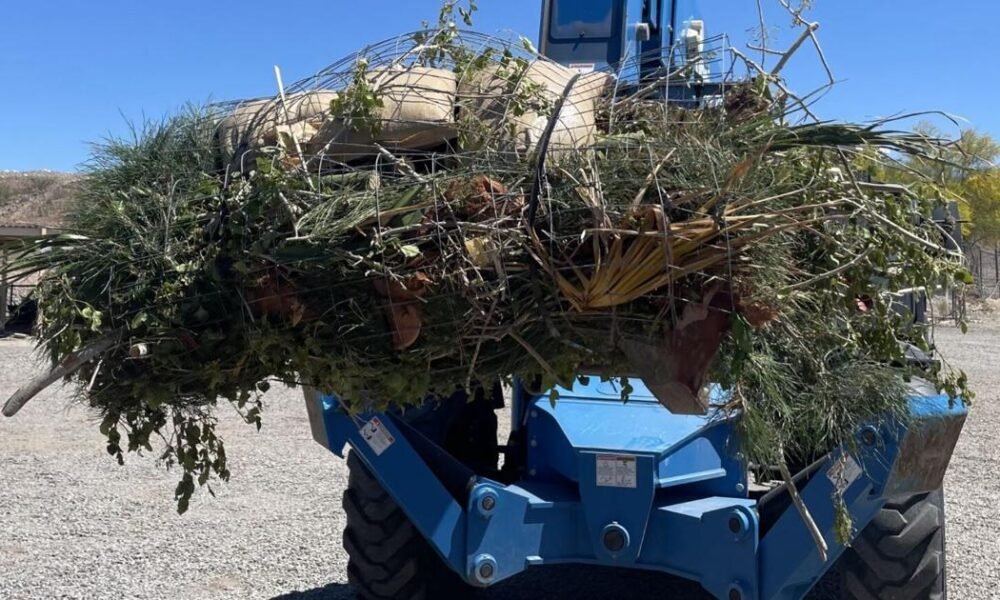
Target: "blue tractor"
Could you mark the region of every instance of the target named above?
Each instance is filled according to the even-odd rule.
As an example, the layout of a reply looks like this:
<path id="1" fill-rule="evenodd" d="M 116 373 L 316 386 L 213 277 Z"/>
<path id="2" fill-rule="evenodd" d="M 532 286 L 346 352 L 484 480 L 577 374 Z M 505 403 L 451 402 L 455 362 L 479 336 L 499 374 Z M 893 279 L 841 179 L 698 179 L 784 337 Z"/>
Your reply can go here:
<path id="1" fill-rule="evenodd" d="M 794 467 L 794 494 L 780 476 L 751 478 L 731 419 L 672 414 L 635 380 L 629 402 L 623 404 L 618 381 L 592 380 L 558 391 L 558 403 L 550 403 L 548 391 L 519 384 L 507 395 L 497 386 L 431 399 L 417 409 L 349 416 L 335 397 L 307 390 L 306 401 L 314 438 L 349 463 L 350 478 L 344 501 L 349 579 L 363 600 L 405 600 L 474 597 L 477 591 L 542 565 L 575 564 L 658 571 L 698 582 L 709 596 L 727 600 L 790 600 L 802 598 L 832 569 L 842 578 L 839 599 L 945 599 L 943 477 L 966 417 L 965 408 L 932 390 L 913 385 L 910 420 L 861 427 L 850 452 L 841 448 Z M 665 101 L 696 104 L 718 93 L 697 63 L 704 41 L 704 27 L 673 0 L 544 0 L 540 49 L 549 59 L 580 70 L 601 69 L 631 60 L 634 68 L 618 75 L 635 83 L 684 59 L 695 66 L 666 91 Z M 833 496 L 840 491 L 858 532 L 849 549 L 838 543 Z M 511 418 L 508 442 L 497 444 L 498 410 L 505 407 Z M 809 512 L 815 527 L 806 526 L 802 513 Z"/>

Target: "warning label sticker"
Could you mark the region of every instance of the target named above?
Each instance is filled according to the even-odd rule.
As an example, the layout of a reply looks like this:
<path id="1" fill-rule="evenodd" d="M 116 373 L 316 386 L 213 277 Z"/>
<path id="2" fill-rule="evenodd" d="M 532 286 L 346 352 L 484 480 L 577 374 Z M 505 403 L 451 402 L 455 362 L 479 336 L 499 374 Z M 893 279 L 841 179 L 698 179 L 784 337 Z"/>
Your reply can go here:
<path id="1" fill-rule="evenodd" d="M 827 476 L 841 494 L 848 489 L 862 474 L 862 469 L 858 463 L 849 455 L 844 455 L 838 461 L 837 459 L 827 472 Z"/>
<path id="2" fill-rule="evenodd" d="M 636 463 L 636 457 L 631 455 L 620 455 L 602 454 L 596 456 L 596 481 L 598 487 L 637 488 Z"/>
<path id="3" fill-rule="evenodd" d="M 395 442 L 394 437 L 387 431 L 385 427 L 377 417 L 373 417 L 369 422 L 362 427 L 361 432 L 362 436 L 372 449 L 378 457 Z"/>

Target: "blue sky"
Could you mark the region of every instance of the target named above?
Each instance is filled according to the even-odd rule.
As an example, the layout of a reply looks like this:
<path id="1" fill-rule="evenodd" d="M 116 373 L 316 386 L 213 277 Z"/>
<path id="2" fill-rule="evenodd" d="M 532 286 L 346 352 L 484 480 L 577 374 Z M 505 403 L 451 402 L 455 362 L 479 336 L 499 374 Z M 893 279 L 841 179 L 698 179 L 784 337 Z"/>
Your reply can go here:
<path id="1" fill-rule="evenodd" d="M 40 0 L 5 4 L 0 31 L 0 170 L 73 170 L 88 157 L 89 143 L 126 130 L 127 120 L 163 117 L 189 101 L 202 102 L 274 93 L 272 65 L 281 65 L 287 83 L 307 76 L 365 44 L 418 28 L 421 19 L 435 19 L 440 0 L 391 0 L 303 2 L 297 0 L 236 2 L 177 0 L 169 2 Z M 1000 22 L 1000 3 L 993 0 L 907 0 L 817 0 L 809 18 L 822 22 L 820 36 L 839 83 L 817 107 L 823 117 L 862 120 L 916 110 L 943 110 L 966 118 L 971 125 L 1000 137 L 1000 78 L 993 76 L 998 57 L 996 24 Z M 516 31 L 536 39 L 541 0 L 481 0 L 476 29 L 489 32 Z M 757 22 L 755 0 L 700 0 L 701 13 L 711 33 L 728 32 L 740 44 Z M 785 71 L 793 88 L 808 91 L 823 81 L 810 52 L 803 52 Z M 772 25 L 788 26 L 789 20 L 773 0 L 762 0 Z"/>

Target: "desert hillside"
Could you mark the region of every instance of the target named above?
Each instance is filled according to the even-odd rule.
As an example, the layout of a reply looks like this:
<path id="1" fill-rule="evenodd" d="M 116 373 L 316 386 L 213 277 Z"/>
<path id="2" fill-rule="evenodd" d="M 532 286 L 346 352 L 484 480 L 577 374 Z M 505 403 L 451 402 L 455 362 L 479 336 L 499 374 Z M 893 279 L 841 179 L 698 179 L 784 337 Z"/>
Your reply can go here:
<path id="1" fill-rule="evenodd" d="M 52 226 L 61 224 L 67 206 L 79 176 L 71 174 L 51 172 L 0 172 L 0 224 L 30 224 Z"/>

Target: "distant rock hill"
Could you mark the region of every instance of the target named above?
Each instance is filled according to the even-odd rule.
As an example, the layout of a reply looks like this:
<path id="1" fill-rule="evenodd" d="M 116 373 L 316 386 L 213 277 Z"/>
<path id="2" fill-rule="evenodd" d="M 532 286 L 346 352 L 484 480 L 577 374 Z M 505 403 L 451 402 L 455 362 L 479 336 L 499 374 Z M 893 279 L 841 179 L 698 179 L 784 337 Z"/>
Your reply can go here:
<path id="1" fill-rule="evenodd" d="M 0 225 L 38 225 L 52 227 L 62 224 L 65 213 L 80 177 L 78 175 L 46 171 L 22 172 L 0 171 Z"/>

